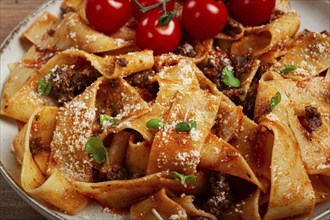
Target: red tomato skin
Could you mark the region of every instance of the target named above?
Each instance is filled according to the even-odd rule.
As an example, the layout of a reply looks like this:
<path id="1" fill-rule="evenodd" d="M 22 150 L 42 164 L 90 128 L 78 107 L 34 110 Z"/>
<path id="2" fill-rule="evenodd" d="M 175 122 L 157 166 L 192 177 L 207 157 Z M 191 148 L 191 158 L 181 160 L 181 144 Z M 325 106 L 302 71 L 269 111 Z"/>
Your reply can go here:
<path id="1" fill-rule="evenodd" d="M 228 13 L 227 9 L 225 5 L 222 1 L 217 2 L 214 0 L 187 0 L 183 6 L 182 15 L 182 23 L 186 31 L 193 37 L 197 39 L 204 40 L 212 38 L 217 34 L 222 31 L 226 24 L 228 19 Z"/>
<path id="2" fill-rule="evenodd" d="M 131 4 L 130 0 L 87 0 L 86 7 L 86 16 L 91 25 L 98 31 L 108 34 L 111 34 L 115 32 L 125 25 L 129 18 L 131 13 L 130 10 Z"/>
<path id="3" fill-rule="evenodd" d="M 181 33 L 182 35 L 180 24 L 175 17 L 170 21 L 170 23 L 163 27 L 160 27 L 158 20 L 163 13 L 156 11 L 150 11 L 144 15 L 140 20 L 136 29 L 136 38 L 137 44 L 140 48 L 145 49 L 149 49 L 153 50 L 155 55 L 171 52 L 175 50 L 179 44 L 181 37 Z"/>
<path id="4" fill-rule="evenodd" d="M 141 12 L 139 6 L 132 0 L 131 7 L 132 14 L 133 16 L 136 20 L 140 20 L 145 14 L 146 13 Z M 141 5 L 145 7 L 150 6 L 161 2 L 164 0 L 138 0 L 138 1 Z M 175 0 L 172 0 L 166 3 L 166 8 L 167 12 L 173 11 L 174 10 Z M 164 8 L 161 6 L 154 9 L 152 10 L 160 11 Z"/>
<path id="5" fill-rule="evenodd" d="M 270 19 L 272 12 L 275 6 L 275 0 L 230 0 L 228 6 L 229 11 L 231 16 L 235 19 L 241 23 L 246 26 L 257 26 L 262 24 L 266 22 Z"/>

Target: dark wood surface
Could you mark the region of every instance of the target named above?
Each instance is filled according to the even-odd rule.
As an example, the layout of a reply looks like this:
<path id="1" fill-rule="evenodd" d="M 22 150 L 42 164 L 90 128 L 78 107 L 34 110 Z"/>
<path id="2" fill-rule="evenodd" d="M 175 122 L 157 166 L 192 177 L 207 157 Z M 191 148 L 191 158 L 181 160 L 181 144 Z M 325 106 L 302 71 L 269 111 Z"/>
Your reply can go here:
<path id="1" fill-rule="evenodd" d="M 32 219 L 36 220 L 45 218 L 42 216 L 29 205 L 20 198 L 17 194 L 6 181 L 2 175 L 0 175 L 0 220 L 19 219 L 23 219 L 25 220 Z M 0 0 L 0 43 L 2 43 L 6 37 L 10 32 L 20 21 L 44 2 L 47 0 Z"/>

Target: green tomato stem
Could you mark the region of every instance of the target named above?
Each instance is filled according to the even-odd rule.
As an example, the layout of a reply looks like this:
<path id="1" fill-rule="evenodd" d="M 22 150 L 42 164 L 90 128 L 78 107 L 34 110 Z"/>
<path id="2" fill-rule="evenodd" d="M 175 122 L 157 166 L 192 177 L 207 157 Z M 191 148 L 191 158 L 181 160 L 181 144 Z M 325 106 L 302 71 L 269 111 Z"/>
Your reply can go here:
<path id="1" fill-rule="evenodd" d="M 157 3 L 153 5 L 145 7 L 141 5 L 138 1 L 139 0 L 134 0 L 134 1 L 139 7 L 141 12 L 145 13 L 146 12 L 158 7 L 163 5 L 165 1 L 165 6 L 167 2 L 172 1 L 170 0 L 164 0 L 163 2 Z"/>

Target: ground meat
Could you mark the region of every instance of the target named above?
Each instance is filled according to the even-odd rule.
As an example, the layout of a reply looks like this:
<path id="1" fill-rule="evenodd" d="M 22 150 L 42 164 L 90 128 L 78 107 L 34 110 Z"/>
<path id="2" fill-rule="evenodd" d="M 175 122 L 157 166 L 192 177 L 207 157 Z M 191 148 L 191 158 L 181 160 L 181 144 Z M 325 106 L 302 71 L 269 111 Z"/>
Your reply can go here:
<path id="1" fill-rule="evenodd" d="M 237 76 L 241 76 L 247 73 L 250 73 L 250 71 L 254 62 L 254 59 L 253 59 L 251 54 L 244 54 L 246 55 L 238 56 L 231 56 L 230 58 L 233 64 L 234 70 L 235 68 L 235 73 Z"/>
<path id="2" fill-rule="evenodd" d="M 100 170 L 104 169 L 99 165 L 96 165 L 93 169 L 93 182 L 101 182 L 113 180 L 124 180 L 128 179 L 128 173 L 125 167 L 121 165 L 117 164 L 112 164 L 114 165 L 110 165 L 110 166 L 106 172 Z"/>
<path id="3" fill-rule="evenodd" d="M 62 8 L 61 6 L 61 11 L 63 15 L 64 15 L 70 12 L 75 12 L 74 8 L 70 7 Z"/>
<path id="4" fill-rule="evenodd" d="M 320 33 L 323 35 L 327 35 L 325 36 L 330 37 L 330 32 L 329 32 L 326 30 L 325 30 Z"/>
<path id="5" fill-rule="evenodd" d="M 269 20 L 269 23 L 277 19 L 285 14 L 286 13 L 280 10 L 274 9 Z"/>
<path id="6" fill-rule="evenodd" d="M 317 108 L 316 108 L 312 106 L 305 106 L 305 109 L 306 119 L 308 123 L 308 127 L 311 132 L 313 132 L 317 130 L 322 124 L 321 114 L 318 112 Z"/>
<path id="7" fill-rule="evenodd" d="M 47 32 L 48 35 L 50 36 L 54 36 L 55 32 L 55 30 L 53 29 L 49 29 Z"/>
<path id="8" fill-rule="evenodd" d="M 261 78 L 262 74 L 264 74 L 268 69 L 269 71 L 269 64 L 264 64 L 260 66 L 256 74 L 253 79 L 249 89 L 246 96 L 245 100 L 241 104 L 243 107 L 243 113 L 253 120 L 254 116 L 254 111 L 255 101 L 257 94 L 257 90 L 260 78 Z M 271 110 L 270 107 L 269 110 Z"/>
<path id="9" fill-rule="evenodd" d="M 42 143 L 42 139 L 39 137 L 35 137 L 37 138 L 31 138 L 30 141 L 30 150 L 32 154 L 33 155 L 34 155 L 45 147 L 44 146 Z"/>
<path id="10" fill-rule="evenodd" d="M 210 178 L 212 195 L 211 196 L 206 202 L 204 205 L 205 210 L 217 216 L 220 216 L 223 212 L 231 207 L 234 203 L 233 198 L 233 194 L 231 193 L 230 186 L 228 180 L 228 175 L 217 172 L 215 172 L 211 174 Z"/>
<path id="11" fill-rule="evenodd" d="M 233 102 L 237 105 L 242 105 L 242 101 L 240 97 L 241 96 L 245 94 L 245 90 L 242 88 L 233 88 L 227 87 L 229 88 L 224 89 L 222 92 Z"/>
<path id="12" fill-rule="evenodd" d="M 191 44 L 187 43 L 182 44 L 184 45 L 179 45 L 175 51 L 173 52 L 176 54 L 178 54 L 189 57 L 194 57 L 196 56 L 196 52 Z"/>
<path id="13" fill-rule="evenodd" d="M 128 173 L 125 167 L 122 166 L 118 164 L 115 164 L 110 166 L 105 175 L 106 175 L 107 180 L 123 180 L 127 179 Z"/>
<path id="14" fill-rule="evenodd" d="M 79 67 L 73 66 L 64 66 L 56 68 L 52 74 L 50 75 L 49 80 L 53 84 L 52 89 L 49 95 L 54 98 L 54 99 L 60 106 L 67 102 L 72 100 L 76 96 L 80 94 L 99 77 L 102 75 L 93 67 L 89 65 L 84 65 Z"/>
<path id="15" fill-rule="evenodd" d="M 126 58 L 122 57 L 120 58 L 114 58 L 114 61 L 119 65 L 123 67 L 126 67 L 128 64 L 128 60 L 127 62 Z"/>
<path id="16" fill-rule="evenodd" d="M 245 90 L 241 88 L 235 88 L 229 87 L 222 82 L 222 72 L 224 68 L 230 66 L 234 68 L 234 74 L 239 80 L 243 79 L 245 74 L 250 73 L 250 70 L 254 61 L 251 55 L 237 56 L 233 56 L 229 58 L 227 54 L 223 51 L 217 50 L 218 51 L 213 51 L 209 53 L 206 63 L 200 64 L 199 67 L 202 71 L 206 77 L 208 77 L 215 85 L 216 83 L 217 88 L 221 91 L 237 105 L 242 105 L 242 101 L 240 97 L 245 94 Z"/>
<path id="17" fill-rule="evenodd" d="M 151 84 L 150 83 L 149 79 L 154 76 L 155 76 L 155 71 L 151 69 L 149 70 L 147 70 L 136 73 L 129 76 L 126 79 L 130 85 L 138 87 L 143 88 L 144 88 Z"/>
<path id="18" fill-rule="evenodd" d="M 231 66 L 232 64 L 228 56 L 225 52 L 219 51 L 212 51 L 208 53 L 207 60 L 206 62 L 199 65 L 200 70 L 201 69 L 205 76 L 209 78 L 212 82 L 216 84 L 219 90 L 223 90 L 226 86 L 221 83 L 221 77 L 223 69 L 227 66 Z"/>
<path id="19" fill-rule="evenodd" d="M 154 70 L 150 69 L 133 74 L 125 78 L 129 84 L 135 87 L 139 87 L 139 92 L 140 94 L 146 101 L 151 100 L 155 98 L 159 90 L 159 86 L 157 82 L 151 80 L 155 75 L 156 74 Z M 147 98 L 145 99 L 145 97 L 149 97 Z"/>
<path id="20" fill-rule="evenodd" d="M 228 36 L 234 37 L 237 36 L 242 33 L 243 29 L 243 25 L 240 23 L 233 19 L 228 19 L 228 21 L 224 29 L 223 28 L 223 33 L 227 35 Z"/>
<path id="21" fill-rule="evenodd" d="M 255 78 L 253 79 L 250 87 L 247 93 L 246 97 L 243 102 L 242 104 L 243 108 L 243 113 L 247 116 L 252 120 L 253 120 L 254 116 L 254 112 L 255 102 L 257 94 L 257 91 L 259 79 L 257 77 L 253 77 Z"/>

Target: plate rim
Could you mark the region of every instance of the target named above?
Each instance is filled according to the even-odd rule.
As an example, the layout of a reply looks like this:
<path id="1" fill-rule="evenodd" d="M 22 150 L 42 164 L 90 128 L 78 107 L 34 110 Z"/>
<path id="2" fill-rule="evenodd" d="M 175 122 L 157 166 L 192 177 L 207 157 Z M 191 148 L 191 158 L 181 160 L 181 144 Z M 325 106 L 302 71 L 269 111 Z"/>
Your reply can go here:
<path id="1" fill-rule="evenodd" d="M 18 184 L 7 170 L 0 159 L 0 172 L 6 181 L 10 186 L 16 193 L 22 199 L 30 206 L 39 213 L 43 216 L 48 219 L 57 219 L 55 220 L 61 219 L 68 220 L 65 217 L 58 213 L 57 213 L 55 209 L 53 210 L 47 207 L 35 199 L 22 189 L 22 187 Z M 9 34 L 5 37 L 4 41 L 0 44 L 0 58 L 6 50 L 10 43 L 13 39 L 19 32 L 31 19 L 35 19 L 35 16 L 42 11 L 43 11 L 48 7 L 56 2 L 58 0 L 48 0 L 43 3 L 31 12 L 11 30 Z M 312 217 L 313 220 L 319 220 L 326 219 L 323 217 L 330 217 L 330 207 L 325 210 L 325 211 L 321 213 L 316 216 Z M 320 0 L 322 1 L 330 5 L 330 1 L 324 0 Z M 0 115 L 0 121 L 7 117 L 1 116 Z M 3 91 L 2 89 L 1 94 L 2 96 Z M 0 136 L 1 138 L 2 136 L 1 131 Z M 330 205 L 330 201 L 326 201 L 329 203 Z"/>
<path id="2" fill-rule="evenodd" d="M 0 172 L 3 177 L 10 186 L 16 193 L 19 197 L 35 210 L 43 216 L 48 219 L 67 219 L 54 211 L 48 208 L 36 200 L 27 193 L 22 188 L 14 179 L 4 166 L 0 159 Z M 55 3 L 57 0 L 48 0 L 40 5 L 35 9 L 31 12 L 13 28 L 5 38 L 3 42 L 1 43 L 0 48 L 0 57 L 2 57 L 10 43 L 13 39 L 18 33 L 31 19 L 35 19 L 35 16 L 39 13 L 43 11 L 49 6 Z M 8 119 L 4 116 L 0 116 L 1 122 L 4 118 Z M 3 91 L 2 89 L 1 94 L 2 96 Z M 2 137 L 2 131 L 0 137 Z"/>

